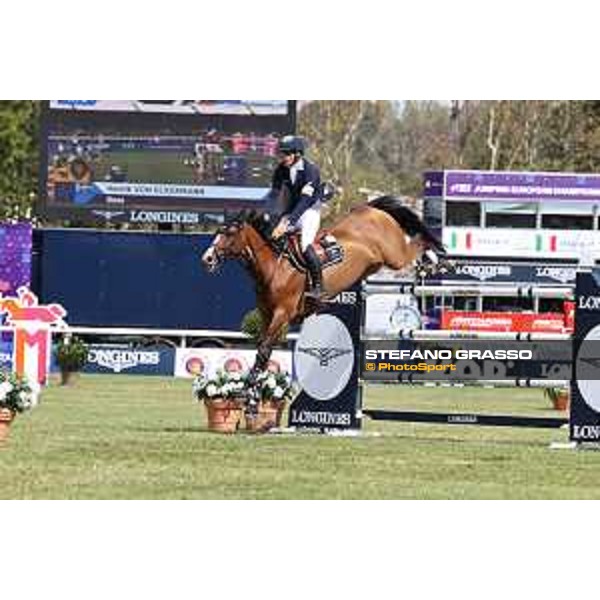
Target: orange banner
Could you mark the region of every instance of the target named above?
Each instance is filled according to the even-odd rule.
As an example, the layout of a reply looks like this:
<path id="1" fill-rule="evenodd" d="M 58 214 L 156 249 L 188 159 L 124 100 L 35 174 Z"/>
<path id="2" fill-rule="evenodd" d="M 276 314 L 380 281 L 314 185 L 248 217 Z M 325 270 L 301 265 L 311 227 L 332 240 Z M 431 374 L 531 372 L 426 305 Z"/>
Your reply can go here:
<path id="1" fill-rule="evenodd" d="M 560 333 L 572 331 L 573 322 L 560 313 L 527 313 L 493 312 L 457 311 L 446 310 L 442 312 L 441 329 L 452 330 L 486 331 L 505 332 L 529 332 Z"/>

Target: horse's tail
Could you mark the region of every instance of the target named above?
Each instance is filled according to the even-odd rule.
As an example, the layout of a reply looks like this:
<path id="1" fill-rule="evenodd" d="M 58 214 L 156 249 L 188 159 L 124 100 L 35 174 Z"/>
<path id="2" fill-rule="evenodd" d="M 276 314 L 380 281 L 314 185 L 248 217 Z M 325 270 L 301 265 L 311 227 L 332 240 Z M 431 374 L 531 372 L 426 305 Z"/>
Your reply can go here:
<path id="1" fill-rule="evenodd" d="M 369 201 L 368 206 L 385 212 L 391 216 L 410 237 L 419 236 L 425 243 L 438 254 L 442 255 L 446 255 L 446 249 L 442 243 L 414 212 L 403 204 L 401 200 L 392 196 L 383 196 Z"/>

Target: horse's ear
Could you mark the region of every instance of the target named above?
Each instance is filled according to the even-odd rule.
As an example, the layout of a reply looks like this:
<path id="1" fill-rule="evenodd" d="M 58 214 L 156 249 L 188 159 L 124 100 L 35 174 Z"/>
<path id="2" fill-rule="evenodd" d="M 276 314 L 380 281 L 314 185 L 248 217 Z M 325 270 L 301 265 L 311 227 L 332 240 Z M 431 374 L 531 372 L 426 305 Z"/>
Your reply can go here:
<path id="1" fill-rule="evenodd" d="M 227 227 L 230 227 L 236 225 L 240 225 L 243 221 L 243 210 L 242 212 L 231 214 L 227 219 L 227 224 L 226 222 Z"/>

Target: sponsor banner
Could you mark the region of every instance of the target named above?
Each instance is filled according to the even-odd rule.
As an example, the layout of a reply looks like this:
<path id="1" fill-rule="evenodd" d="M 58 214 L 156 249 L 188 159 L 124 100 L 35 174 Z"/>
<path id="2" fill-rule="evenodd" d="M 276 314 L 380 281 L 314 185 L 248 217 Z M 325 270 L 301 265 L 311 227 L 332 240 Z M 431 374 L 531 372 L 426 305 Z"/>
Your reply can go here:
<path id="1" fill-rule="evenodd" d="M 187 348 L 185 349 L 177 349 L 175 355 L 175 364 L 174 373 L 176 377 L 190 378 L 201 374 L 210 377 L 215 376 L 218 370 L 247 372 L 253 366 L 256 354 L 256 350 L 244 350 L 213 348 Z M 292 357 L 290 351 L 276 350 L 271 357 L 269 366 L 282 372 L 292 373 Z"/>
<path id="2" fill-rule="evenodd" d="M 443 197 L 444 181 L 444 171 L 426 171 L 423 176 L 423 194 L 425 198 L 437 198 L 441 199 Z"/>
<path id="3" fill-rule="evenodd" d="M 361 420 L 360 407 L 361 399 L 358 375 L 361 307 L 359 286 L 355 286 L 352 290 L 342 293 L 321 312 L 306 319 L 303 324 L 294 351 L 294 367 L 297 380 L 302 389 L 291 405 L 288 414 L 288 425 L 294 427 L 336 429 L 359 428 Z"/>
<path id="4" fill-rule="evenodd" d="M 12 341 L 8 341 L 0 339 L 0 371 L 12 371 L 13 365 L 12 357 L 13 355 L 13 346 Z"/>
<path id="5" fill-rule="evenodd" d="M 7 295 L 16 295 L 18 288 L 29 285 L 31 278 L 32 228 L 30 224 L 16 224 L 12 225 L 0 225 L 0 294 Z"/>
<path id="6" fill-rule="evenodd" d="M 87 362 L 82 372 L 89 373 L 103 373 L 149 375 L 164 375 L 169 376 L 173 375 L 175 359 L 175 349 L 160 347 L 150 347 L 133 349 L 121 346 L 90 345 L 88 349 Z"/>
<path id="7" fill-rule="evenodd" d="M 576 270 L 575 266 L 556 264 L 539 265 L 511 263 L 471 263 L 457 263 L 454 272 L 443 276 L 444 281 L 450 282 L 457 281 L 474 281 L 498 283 L 512 283 L 549 284 L 553 285 L 560 284 L 575 284 Z"/>
<path id="8" fill-rule="evenodd" d="M 572 376 L 572 345 L 570 341 L 532 342 L 517 342 L 493 340 L 464 340 L 409 342 L 386 342 L 371 340 L 364 343 L 361 359 L 362 378 L 373 381 L 438 381 L 442 382 L 531 380 L 570 380 Z M 600 380 L 600 367 L 595 377 Z"/>
<path id="9" fill-rule="evenodd" d="M 451 254 L 481 256 L 511 256 L 529 258 L 540 258 L 544 257 L 579 260 L 583 257 L 600 255 L 600 232 L 588 230 L 547 230 L 519 229 L 516 233 L 515 229 L 489 228 L 445 227 L 443 231 L 443 242 Z"/>
<path id="10" fill-rule="evenodd" d="M 493 171 L 445 171 L 444 196 L 449 199 L 464 199 L 506 201 L 572 200 L 593 201 L 600 200 L 600 175 L 569 174 L 555 173 L 499 172 Z"/>
<path id="11" fill-rule="evenodd" d="M 589 272 L 580 272 L 577 277 L 576 294 L 577 299 L 575 315 L 576 325 L 573 346 L 575 360 L 574 377 L 571 384 L 570 431 L 570 440 L 578 442 L 600 442 L 600 379 L 594 376 L 596 372 L 600 372 L 600 269 L 594 269 Z"/>
<path id="12" fill-rule="evenodd" d="M 441 329 L 448 330 L 483 331 L 506 332 L 529 332 L 562 333 L 572 331 L 572 329 L 567 329 L 565 317 L 562 313 L 529 313 L 460 311 L 444 310 L 441 316 Z"/>
<path id="13" fill-rule="evenodd" d="M 575 265 L 556 263 L 525 263 L 506 261 L 499 262 L 489 261 L 464 261 L 457 259 L 452 272 L 442 275 L 432 275 L 427 278 L 427 283 L 434 283 L 447 284 L 468 282 L 497 283 L 520 283 L 538 285 L 574 285 L 577 269 Z M 383 268 L 375 274 L 368 278 L 369 283 L 378 282 L 412 282 L 412 277 L 403 271 L 393 271 L 387 268 Z"/>

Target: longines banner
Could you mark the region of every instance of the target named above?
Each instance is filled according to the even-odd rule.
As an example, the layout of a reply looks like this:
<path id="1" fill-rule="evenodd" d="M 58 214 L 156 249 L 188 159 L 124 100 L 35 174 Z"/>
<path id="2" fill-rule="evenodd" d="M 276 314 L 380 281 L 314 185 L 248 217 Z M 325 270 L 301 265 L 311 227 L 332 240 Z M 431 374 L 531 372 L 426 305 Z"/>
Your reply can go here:
<path id="1" fill-rule="evenodd" d="M 600 279 L 600 270 L 596 269 L 592 272 L 579 273 L 577 277 L 577 301 L 575 318 L 576 326 L 574 339 L 575 377 L 571 385 L 571 400 L 570 433 L 571 440 L 580 442 L 589 441 L 600 442 Z"/>
<path id="2" fill-rule="evenodd" d="M 158 348 L 154 347 L 132 349 L 116 346 L 93 345 L 88 348 L 87 362 L 82 372 L 90 373 L 136 374 L 143 375 L 160 375 L 169 376 L 173 375 L 175 359 L 175 349 L 169 348 Z"/>
<path id="3" fill-rule="evenodd" d="M 359 288 L 355 287 L 338 295 L 333 303 L 329 304 L 324 311 L 310 317 L 304 321 L 294 352 L 294 367 L 296 378 L 302 390 L 289 408 L 288 425 L 306 428 L 355 429 L 360 428 L 360 417 L 358 410 L 360 403 L 360 389 L 358 378 L 361 306 Z"/>
<path id="4" fill-rule="evenodd" d="M 512 283 L 518 282 L 536 284 L 562 285 L 575 284 L 577 266 L 557 263 L 533 264 L 524 264 L 505 262 L 472 262 L 464 263 L 459 261 L 452 273 L 443 276 L 444 281 L 475 282 Z"/>

